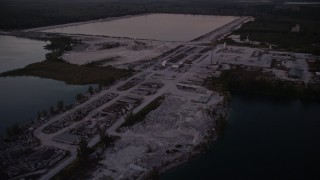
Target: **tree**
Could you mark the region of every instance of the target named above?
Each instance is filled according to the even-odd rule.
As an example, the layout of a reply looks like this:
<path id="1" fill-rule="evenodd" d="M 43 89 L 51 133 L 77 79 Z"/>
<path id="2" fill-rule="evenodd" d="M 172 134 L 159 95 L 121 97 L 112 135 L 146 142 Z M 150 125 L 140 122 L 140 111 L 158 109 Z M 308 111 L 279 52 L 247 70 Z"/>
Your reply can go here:
<path id="1" fill-rule="evenodd" d="M 55 108 L 51 105 L 49 109 L 50 113 L 50 114 L 54 114 L 55 113 L 54 109 Z"/>
<path id="2" fill-rule="evenodd" d="M 92 94 L 94 93 L 93 88 L 92 86 L 89 86 L 88 91 L 91 95 Z"/>
<path id="3" fill-rule="evenodd" d="M 81 101 L 85 98 L 83 94 L 79 93 L 76 95 L 76 100 L 79 101 Z"/>
<path id="4" fill-rule="evenodd" d="M 81 139 L 80 143 L 79 143 L 77 151 L 77 155 L 81 162 L 82 161 L 88 160 L 90 153 L 91 150 L 90 149 L 88 146 L 88 145 L 85 139 Z"/>
<path id="5" fill-rule="evenodd" d="M 48 114 L 46 110 L 45 109 L 42 113 L 42 117 L 47 117 Z"/>
<path id="6" fill-rule="evenodd" d="M 125 117 L 125 121 L 127 124 L 131 124 L 134 123 L 134 122 L 136 119 L 134 114 L 131 109 L 128 113 L 126 113 Z"/>
<path id="7" fill-rule="evenodd" d="M 99 83 L 99 89 L 101 90 L 103 88 L 103 84 L 101 83 Z"/>
<path id="8" fill-rule="evenodd" d="M 22 130 L 18 124 L 16 124 L 12 125 L 12 126 L 7 128 L 6 131 L 8 136 L 12 136 L 21 134 L 22 132 Z"/>
<path id="9" fill-rule="evenodd" d="M 105 142 L 106 138 L 107 133 L 106 135 L 106 129 L 101 127 L 99 127 L 99 131 L 100 139 L 101 142 Z"/>
<path id="10" fill-rule="evenodd" d="M 59 111 L 63 110 L 64 106 L 64 102 L 61 100 L 62 101 L 58 101 L 57 104 L 57 108 Z"/>
<path id="11" fill-rule="evenodd" d="M 106 128 L 103 128 L 99 127 L 100 141 L 103 145 L 108 146 L 113 142 L 113 138 L 108 134 L 106 132 Z"/>
<path id="12" fill-rule="evenodd" d="M 41 112 L 39 110 L 37 113 L 37 119 L 40 120 L 41 118 Z"/>

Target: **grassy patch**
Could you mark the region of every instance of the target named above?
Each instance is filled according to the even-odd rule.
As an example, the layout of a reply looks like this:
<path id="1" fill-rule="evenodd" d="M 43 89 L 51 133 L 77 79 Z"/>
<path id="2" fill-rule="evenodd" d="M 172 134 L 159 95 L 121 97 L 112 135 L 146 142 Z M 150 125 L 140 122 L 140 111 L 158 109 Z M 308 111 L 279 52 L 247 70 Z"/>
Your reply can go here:
<path id="1" fill-rule="evenodd" d="M 92 67 L 76 65 L 63 62 L 54 61 L 50 61 L 46 60 L 41 62 L 35 63 L 29 65 L 24 68 L 1 73 L 0 76 L 4 77 L 7 76 L 35 76 L 43 78 L 47 78 L 66 82 L 68 84 L 77 84 L 81 85 L 90 84 L 95 84 L 97 83 L 102 84 L 106 84 L 111 83 L 116 80 L 123 77 L 128 76 L 132 73 L 127 70 L 117 69 L 111 66 L 103 67 Z"/>

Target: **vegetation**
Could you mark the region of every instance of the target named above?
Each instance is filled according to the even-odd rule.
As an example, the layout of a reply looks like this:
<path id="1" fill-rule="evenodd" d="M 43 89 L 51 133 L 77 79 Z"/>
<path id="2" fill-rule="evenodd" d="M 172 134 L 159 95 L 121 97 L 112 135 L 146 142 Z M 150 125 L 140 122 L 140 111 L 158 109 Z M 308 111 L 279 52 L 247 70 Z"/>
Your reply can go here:
<path id="1" fill-rule="evenodd" d="M 209 106 L 205 109 L 205 113 L 213 120 L 214 120 L 215 126 L 215 131 L 210 133 L 209 134 L 206 138 L 206 139 L 210 140 L 214 137 L 211 137 L 217 135 L 220 137 L 223 136 L 226 128 L 228 124 L 227 118 L 227 114 L 225 113 L 217 113 L 217 109 L 218 108 Z M 227 104 L 229 104 L 229 102 L 221 102 L 223 103 L 219 103 L 218 107 L 219 106 L 226 108 Z"/>
<path id="2" fill-rule="evenodd" d="M 105 133 L 105 129 L 100 129 L 100 136 L 101 136 L 100 140 L 94 147 L 90 148 L 85 140 L 81 140 L 81 141 L 78 146 L 77 152 L 77 158 L 69 165 L 52 178 L 56 180 L 73 179 L 87 179 L 84 177 L 86 177 L 87 173 L 95 168 L 97 164 L 99 159 L 98 158 L 100 157 L 94 157 L 92 156 L 97 149 L 103 147 L 104 150 L 108 147 L 112 146 L 114 142 L 118 139 L 118 137 L 110 136 L 109 135 Z"/>
<path id="3" fill-rule="evenodd" d="M 49 108 L 50 115 L 51 114 L 55 114 L 55 110 L 53 106 L 51 105 Z"/>
<path id="4" fill-rule="evenodd" d="M 87 161 L 88 161 L 90 153 L 91 154 L 93 150 L 94 149 L 89 148 L 87 143 L 86 140 L 82 139 L 79 144 L 78 147 L 77 152 L 77 156 L 79 160 L 84 162 Z"/>
<path id="5" fill-rule="evenodd" d="M 239 68 L 236 69 L 234 69 L 223 71 L 220 77 L 213 79 L 213 83 L 212 85 L 225 91 L 236 91 L 252 93 L 264 95 L 292 98 L 299 98 L 305 100 L 320 100 L 320 84 L 316 84 L 310 83 L 305 85 L 304 82 L 299 82 L 287 81 L 276 79 L 267 74 L 264 74 L 258 71 L 251 70 L 246 70 Z"/>
<path id="6" fill-rule="evenodd" d="M 257 16 L 255 21 L 247 23 L 234 33 L 240 34 L 240 39 L 246 39 L 249 35 L 249 39 L 254 41 L 263 42 L 276 45 L 276 48 L 281 50 L 284 49 L 290 51 L 309 53 L 316 54 L 320 54 L 320 23 L 317 17 L 320 16 L 320 7 L 301 7 L 297 10 L 279 9 L 274 9 L 272 13 L 265 14 Z M 291 32 L 292 27 L 296 26 L 297 24 L 300 25 L 300 32 Z"/>
<path id="7" fill-rule="evenodd" d="M 6 132 L 8 136 L 13 136 L 18 135 L 22 133 L 22 130 L 18 124 L 15 124 L 11 126 L 6 129 Z"/>
<path id="8" fill-rule="evenodd" d="M 88 88 L 88 93 L 93 94 L 94 92 L 93 88 L 94 87 L 90 86 Z"/>
<path id="9" fill-rule="evenodd" d="M 57 35 L 57 36 L 52 37 L 47 40 L 51 41 L 45 46 L 45 50 L 46 49 L 54 51 L 60 50 L 63 51 L 68 51 L 72 50 L 72 46 L 76 44 L 80 44 L 81 42 L 81 40 L 73 39 L 69 37 Z"/>
<path id="10" fill-rule="evenodd" d="M 34 76 L 51 79 L 63 81 L 69 84 L 80 84 L 80 85 L 101 83 L 102 84 L 108 84 L 112 83 L 117 79 L 130 75 L 130 72 L 127 70 L 113 68 L 112 66 L 102 67 L 89 67 L 71 64 L 63 62 L 51 61 L 44 61 L 28 65 L 24 68 L 11 71 L 0 74 L 0 76 Z"/>
<path id="11" fill-rule="evenodd" d="M 135 114 L 131 111 L 126 115 L 125 120 L 125 121 L 119 128 L 132 126 L 137 123 L 143 121 L 146 115 L 153 110 L 159 107 L 165 98 L 164 96 L 159 96 L 138 112 Z"/>
<path id="12" fill-rule="evenodd" d="M 86 64 L 86 66 L 91 67 L 98 67 L 102 66 L 107 63 L 110 62 L 117 60 L 118 56 L 114 57 L 113 57 L 100 60 L 90 62 Z"/>
<path id="13" fill-rule="evenodd" d="M 76 159 L 69 165 L 57 174 L 53 179 L 58 180 L 62 180 L 75 176 L 84 178 L 85 176 L 85 171 L 86 173 L 88 169 L 90 169 L 94 168 L 87 163 L 82 162 L 80 159 Z"/>
<path id="14" fill-rule="evenodd" d="M 81 43 L 81 41 L 76 39 L 71 38 L 58 35 L 47 39 L 45 39 L 51 41 L 44 47 L 53 52 L 46 54 L 46 60 L 44 61 L 31 64 L 23 68 L 10 71 L 0 74 L 0 76 L 35 76 L 44 78 L 48 78 L 56 80 L 64 81 L 68 84 L 103 84 L 105 85 L 113 83 L 116 80 L 125 76 L 129 76 L 132 72 L 127 70 L 121 69 L 117 69 L 111 66 L 103 67 L 97 67 L 93 65 L 77 65 L 68 63 L 64 61 L 61 57 L 64 51 L 71 50 L 73 45 Z M 90 94 L 93 94 L 93 89 L 92 86 L 89 90 Z"/>
<path id="15" fill-rule="evenodd" d="M 62 101 L 58 101 L 57 104 L 57 109 L 60 111 L 64 109 L 64 102 Z"/>
<path id="16" fill-rule="evenodd" d="M 46 54 L 46 60 L 51 61 L 63 61 L 63 59 L 61 57 L 64 51 L 68 51 L 72 50 L 72 46 L 76 44 L 80 44 L 81 42 L 81 40 L 73 39 L 69 37 L 57 35 L 54 36 L 44 40 L 49 40 L 50 44 L 49 42 L 45 47 L 45 49 L 50 50 L 51 50 L 51 52 Z"/>
<path id="17" fill-rule="evenodd" d="M 77 93 L 76 98 L 76 100 L 81 102 L 82 101 L 86 98 L 82 93 Z"/>

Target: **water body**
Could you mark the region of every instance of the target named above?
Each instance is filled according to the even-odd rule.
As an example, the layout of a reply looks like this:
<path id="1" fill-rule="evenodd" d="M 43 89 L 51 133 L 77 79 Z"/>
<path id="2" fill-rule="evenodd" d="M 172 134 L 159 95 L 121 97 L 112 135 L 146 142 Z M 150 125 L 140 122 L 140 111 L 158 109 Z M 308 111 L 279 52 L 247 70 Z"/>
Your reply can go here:
<path id="1" fill-rule="evenodd" d="M 238 18 L 233 16 L 219 16 L 197 15 L 171 14 L 150 14 L 148 15 L 134 16 L 126 18 L 90 23 L 45 30 L 45 32 L 52 32 L 76 34 L 104 35 L 108 36 L 137 38 L 142 39 L 151 39 L 173 41 L 189 41 L 229 23 Z"/>
<path id="2" fill-rule="evenodd" d="M 74 102 L 76 93 L 85 92 L 89 86 L 68 85 L 63 82 L 47 79 L 43 79 L 35 77 L 6 77 L 0 79 L 0 136 L 4 134 L 6 128 L 16 123 L 21 124 L 30 121 L 30 119 L 36 116 L 38 111 L 43 110 L 47 110 L 52 105 L 56 105 L 57 101 L 62 100 L 67 104 Z M 43 60 L 47 51 L 43 50 L 44 42 L 8 36 L 0 36 L 0 72 L 14 69 L 24 67 L 25 65 Z"/>
<path id="3" fill-rule="evenodd" d="M 320 179 L 320 175 L 318 171 L 320 156 L 320 133 L 319 129 L 320 125 L 320 103 L 303 103 L 297 100 L 288 101 L 259 97 L 250 98 L 243 96 L 235 95 L 232 100 L 231 106 L 232 110 L 229 120 L 229 125 L 223 137 L 219 139 L 207 153 L 202 155 L 198 158 L 184 165 L 174 169 L 161 178 L 163 180 L 173 180 L 181 179 L 185 180 L 202 179 L 213 179 L 217 180 L 226 179 L 242 179 L 246 180 L 267 179 Z"/>
<path id="4" fill-rule="evenodd" d="M 3 72 L 14 69 L 18 68 L 22 68 L 29 64 L 41 61 L 45 59 L 45 54 L 49 52 L 42 47 L 46 45 L 45 41 L 40 41 L 23 38 L 20 38 L 12 36 L 1 36 L 0 34 L 0 73 Z"/>

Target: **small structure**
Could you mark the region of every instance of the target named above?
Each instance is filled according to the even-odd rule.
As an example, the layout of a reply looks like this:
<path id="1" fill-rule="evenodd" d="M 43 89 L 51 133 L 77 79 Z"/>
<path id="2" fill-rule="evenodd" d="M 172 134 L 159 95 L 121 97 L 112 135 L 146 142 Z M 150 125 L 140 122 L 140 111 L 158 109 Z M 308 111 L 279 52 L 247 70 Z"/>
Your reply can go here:
<path id="1" fill-rule="evenodd" d="M 300 32 L 300 26 L 301 25 L 297 24 L 293 27 L 292 26 L 291 32 L 295 32 L 296 33 Z"/>
<path id="2" fill-rule="evenodd" d="M 207 104 L 209 101 L 211 97 L 209 96 L 202 96 L 198 97 L 198 98 L 193 101 L 197 103 Z"/>
<path id="3" fill-rule="evenodd" d="M 299 67 L 295 67 L 291 69 L 290 69 L 288 73 L 288 77 L 291 78 L 302 79 L 303 73 L 304 70 Z"/>
<path id="4" fill-rule="evenodd" d="M 64 143 L 75 145 L 75 144 L 79 144 L 80 140 L 80 137 L 77 135 L 65 133 L 62 133 L 58 135 L 53 138 L 53 140 Z"/>
<path id="5" fill-rule="evenodd" d="M 167 62 L 165 59 L 162 63 L 162 67 L 165 67 Z"/>
<path id="6" fill-rule="evenodd" d="M 172 68 L 180 68 L 182 66 L 179 64 L 174 64 L 173 63 Z"/>
<path id="7" fill-rule="evenodd" d="M 320 72 L 315 72 L 316 77 L 320 80 Z"/>

